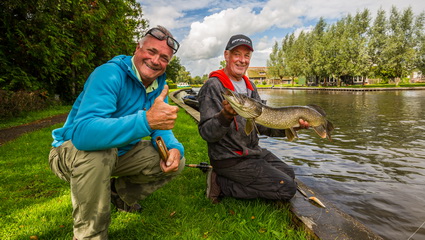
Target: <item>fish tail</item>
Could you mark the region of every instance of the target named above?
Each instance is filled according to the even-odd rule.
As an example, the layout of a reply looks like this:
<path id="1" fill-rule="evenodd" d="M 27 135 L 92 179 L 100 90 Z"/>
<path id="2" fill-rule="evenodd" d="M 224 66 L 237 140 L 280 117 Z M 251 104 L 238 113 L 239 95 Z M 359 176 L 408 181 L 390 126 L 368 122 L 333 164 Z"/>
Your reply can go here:
<path id="1" fill-rule="evenodd" d="M 324 125 L 318 125 L 320 126 L 313 127 L 314 131 L 322 138 L 326 138 L 328 134 L 327 133 L 326 129 Z"/>
<path id="2" fill-rule="evenodd" d="M 318 135 L 322 138 L 326 138 L 331 141 L 332 141 L 331 132 L 332 132 L 334 128 L 333 124 L 329 121 L 326 120 L 326 122 L 324 124 L 314 127 L 313 128 Z"/>

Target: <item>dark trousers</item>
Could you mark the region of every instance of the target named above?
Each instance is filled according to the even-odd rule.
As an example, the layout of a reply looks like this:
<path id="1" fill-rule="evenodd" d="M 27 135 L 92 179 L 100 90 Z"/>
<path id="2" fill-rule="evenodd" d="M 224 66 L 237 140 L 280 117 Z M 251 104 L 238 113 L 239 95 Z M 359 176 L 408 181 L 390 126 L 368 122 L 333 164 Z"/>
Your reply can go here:
<path id="1" fill-rule="evenodd" d="M 293 169 L 276 156 L 266 149 L 263 149 L 262 155 L 257 158 L 245 159 L 236 165 L 228 168 L 219 169 L 215 168 L 214 170 L 217 174 L 217 181 L 221 188 L 222 193 L 227 196 L 244 199 L 248 199 L 261 198 L 275 200 L 289 200 L 295 195 L 296 191 L 295 175 Z"/>

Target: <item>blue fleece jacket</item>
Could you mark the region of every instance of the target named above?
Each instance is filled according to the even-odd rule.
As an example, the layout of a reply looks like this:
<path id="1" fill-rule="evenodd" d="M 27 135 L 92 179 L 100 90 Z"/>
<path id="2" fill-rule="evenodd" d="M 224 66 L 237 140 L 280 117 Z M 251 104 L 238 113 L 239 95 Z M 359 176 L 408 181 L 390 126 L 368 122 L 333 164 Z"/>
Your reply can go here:
<path id="1" fill-rule="evenodd" d="M 154 101 L 160 94 L 164 87 L 166 78 L 165 73 L 157 78 L 158 84 L 158 88 L 147 94 L 146 89 L 142 83 L 138 80 L 135 73 L 132 69 L 131 56 L 120 55 L 115 57 L 106 63 L 96 68 L 89 77 L 86 82 L 83 90 L 76 100 L 63 127 L 52 131 L 53 140 L 52 146 L 57 147 L 67 140 L 71 140 L 75 147 L 80 150 L 89 151 L 117 148 L 119 156 L 124 154 L 143 137 L 152 136 L 152 142 L 156 148 L 156 145 L 154 140 L 157 136 L 161 136 L 169 149 L 175 148 L 178 149 L 183 157 L 184 153 L 184 149 L 182 144 L 178 142 L 171 130 L 152 130 L 149 125 L 146 116 L 146 111 L 152 106 Z M 164 102 L 169 102 L 167 98 Z"/>

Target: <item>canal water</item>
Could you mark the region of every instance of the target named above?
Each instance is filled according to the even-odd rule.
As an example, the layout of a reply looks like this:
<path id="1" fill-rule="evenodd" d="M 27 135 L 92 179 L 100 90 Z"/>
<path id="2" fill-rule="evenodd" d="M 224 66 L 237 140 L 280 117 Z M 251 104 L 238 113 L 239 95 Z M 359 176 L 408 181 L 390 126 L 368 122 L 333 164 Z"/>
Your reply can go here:
<path id="1" fill-rule="evenodd" d="M 425 239 L 425 90 L 357 92 L 323 91 L 268 89 L 259 89 L 262 99 L 267 100 L 267 105 L 276 107 L 281 106 L 317 104 L 327 112 L 327 118 L 334 124 L 333 141 L 322 139 L 311 129 L 298 131 L 299 139 L 292 142 L 277 138 L 263 138 L 260 144 L 272 151 L 294 167 L 298 179 L 318 192 L 343 211 L 354 217 L 385 239 Z"/>

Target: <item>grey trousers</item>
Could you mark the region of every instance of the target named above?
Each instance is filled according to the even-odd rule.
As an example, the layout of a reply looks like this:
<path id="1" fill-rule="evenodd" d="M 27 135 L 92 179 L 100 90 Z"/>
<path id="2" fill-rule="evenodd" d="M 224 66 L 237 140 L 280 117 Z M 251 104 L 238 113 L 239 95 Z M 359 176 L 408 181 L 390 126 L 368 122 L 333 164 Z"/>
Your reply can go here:
<path id="1" fill-rule="evenodd" d="M 263 149 L 262 155 L 257 158 L 245 159 L 236 165 L 228 168 L 216 169 L 213 170 L 217 173 L 217 181 L 224 196 L 227 196 L 244 199 L 248 199 L 261 198 L 273 200 L 289 200 L 296 194 L 296 188 L 295 175 L 293 169 L 276 156 L 266 149 Z"/>
<path id="2" fill-rule="evenodd" d="M 179 170 L 171 173 L 165 173 L 161 171 L 159 154 L 150 142 L 142 140 L 128 152 L 121 156 L 117 156 L 117 148 L 98 151 L 81 151 L 75 148 L 71 141 L 67 141 L 60 146 L 51 149 L 49 157 L 50 168 L 58 177 L 70 183 L 73 209 L 74 229 L 74 237 L 80 240 L 85 239 L 108 239 L 107 229 L 110 223 L 110 203 L 111 191 L 110 178 L 116 176 L 115 187 L 119 196 L 130 206 L 145 198 L 156 190 L 164 185 L 175 177 L 183 170 L 185 162 L 184 157 L 180 162 Z"/>

